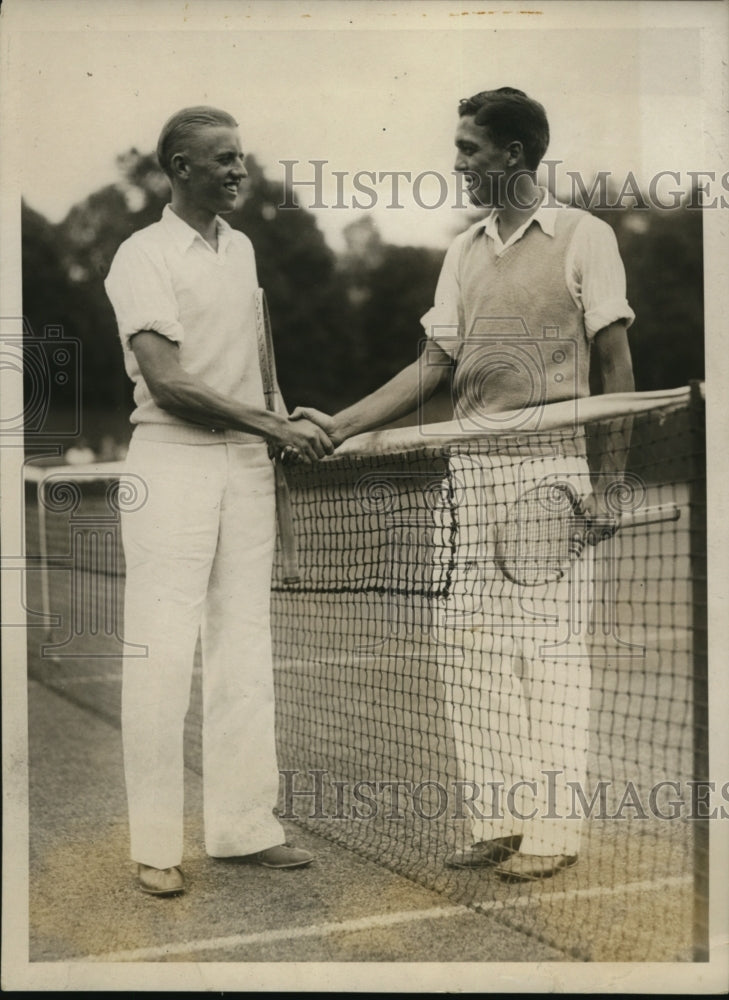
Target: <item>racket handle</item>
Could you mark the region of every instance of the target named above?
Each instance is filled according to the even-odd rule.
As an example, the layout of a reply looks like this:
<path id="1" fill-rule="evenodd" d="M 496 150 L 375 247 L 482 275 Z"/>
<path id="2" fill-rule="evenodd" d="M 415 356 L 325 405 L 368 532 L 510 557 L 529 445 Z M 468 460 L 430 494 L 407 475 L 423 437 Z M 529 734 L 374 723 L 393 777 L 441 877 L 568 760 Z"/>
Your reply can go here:
<path id="1" fill-rule="evenodd" d="M 276 460 L 274 464 L 276 501 L 276 517 L 281 547 L 282 563 L 284 583 L 291 584 L 300 582 L 300 576 L 296 540 L 293 524 L 293 518 L 291 501 L 287 479 L 283 468 Z"/>
<path id="2" fill-rule="evenodd" d="M 625 530 L 667 521 L 674 521 L 680 519 L 680 508 L 675 504 L 671 503 L 644 508 L 636 511 L 627 512 L 619 519 L 612 517 L 585 517 L 584 540 L 591 545 L 597 545 Z M 580 545 L 574 554 L 579 554 Z"/>
<path id="3" fill-rule="evenodd" d="M 681 515 L 680 508 L 674 503 L 649 507 L 623 514 L 619 526 L 619 530 L 667 521 L 677 521 Z"/>

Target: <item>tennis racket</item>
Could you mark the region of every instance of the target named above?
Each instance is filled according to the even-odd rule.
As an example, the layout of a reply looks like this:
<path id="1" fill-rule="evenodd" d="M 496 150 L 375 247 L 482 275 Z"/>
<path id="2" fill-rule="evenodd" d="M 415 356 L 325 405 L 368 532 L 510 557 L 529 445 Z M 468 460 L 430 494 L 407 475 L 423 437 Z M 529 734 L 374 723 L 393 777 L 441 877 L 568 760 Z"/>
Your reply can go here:
<path id="1" fill-rule="evenodd" d="M 512 582 L 526 587 L 537 586 L 562 579 L 569 571 L 573 562 L 580 556 L 586 544 L 595 545 L 611 537 L 618 531 L 659 522 L 678 520 L 681 510 L 674 504 L 659 505 L 625 513 L 620 517 L 593 516 L 588 513 L 581 499 L 569 485 L 562 483 L 544 483 L 524 492 L 509 508 L 505 521 L 498 529 L 496 544 L 496 563 L 505 577 Z"/>
<path id="2" fill-rule="evenodd" d="M 278 455 L 272 455 L 275 477 L 276 517 L 281 551 L 284 582 L 290 584 L 299 582 L 300 576 L 290 494 L 285 471 Z M 256 292 L 256 322 L 259 353 L 265 402 L 268 410 L 288 416 L 288 412 L 284 403 L 277 380 L 270 319 L 264 289 L 258 288 Z"/>

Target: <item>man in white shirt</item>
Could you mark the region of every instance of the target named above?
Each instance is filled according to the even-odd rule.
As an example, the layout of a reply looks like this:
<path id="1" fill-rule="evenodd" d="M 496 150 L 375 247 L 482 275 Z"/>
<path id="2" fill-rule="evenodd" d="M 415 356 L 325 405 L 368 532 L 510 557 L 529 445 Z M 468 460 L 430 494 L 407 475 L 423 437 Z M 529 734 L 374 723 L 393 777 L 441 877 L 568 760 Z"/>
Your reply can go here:
<path id="1" fill-rule="evenodd" d="M 309 421 L 294 421 L 266 409 L 256 333 L 255 296 L 258 284 L 251 242 L 219 217 L 233 209 L 246 171 L 235 120 L 229 114 L 205 106 L 178 111 L 163 127 L 156 152 L 173 192 L 160 221 L 133 235 L 119 247 L 105 283 L 114 308 L 136 403 L 127 468 L 145 481 L 147 498 L 138 511 L 121 514 L 126 567 L 125 638 L 147 649 L 147 656 L 125 660 L 122 696 L 122 727 L 132 853 L 142 891 L 165 896 L 183 892 L 183 734 L 196 642 L 201 631 L 203 664 L 203 759 L 205 847 L 213 857 L 246 856 L 267 867 L 286 868 L 310 864 L 311 854 L 285 844 L 284 830 L 273 814 L 278 792 L 269 604 L 274 538 L 274 476 L 268 449 L 314 462 L 332 450 L 328 435 Z"/>
<path id="2" fill-rule="evenodd" d="M 491 214 L 456 238 L 446 254 L 431 310 L 421 319 L 429 342 L 423 355 L 377 391 L 331 418 L 305 407 L 293 413 L 318 421 L 335 443 L 408 414 L 452 376 L 456 415 L 469 429 L 509 429 L 497 415 L 514 410 L 519 416 L 546 403 L 589 396 L 589 354 L 596 352 L 605 393 L 632 391 L 634 387 L 626 329 L 634 317 L 625 297 L 625 276 L 612 229 L 587 213 L 556 204 L 536 182 L 536 170 L 547 148 L 550 133 L 544 108 L 519 90 L 505 88 L 480 93 L 459 103 L 455 170 L 468 177 L 471 200 Z M 593 514 L 606 513 L 608 487 L 621 474 L 625 457 L 625 440 L 603 449 L 599 469 L 588 469 L 583 434 L 575 427 L 543 445 L 534 442 L 502 455 L 457 455 L 450 458 L 448 488 L 454 503 L 456 582 L 440 616 L 438 656 L 447 689 L 461 776 L 480 790 L 471 819 L 472 844 L 451 856 L 447 863 L 458 868 L 494 867 L 505 881 L 522 881 L 549 877 L 577 863 L 580 823 L 569 819 L 569 783 L 585 781 L 591 667 L 582 634 L 560 634 L 573 600 L 569 577 L 529 594 L 495 568 L 494 542 L 503 508 L 544 478 L 572 486 Z M 504 812 L 489 809 L 487 786 L 515 791 Z M 591 470 L 599 487 L 591 493 Z"/>

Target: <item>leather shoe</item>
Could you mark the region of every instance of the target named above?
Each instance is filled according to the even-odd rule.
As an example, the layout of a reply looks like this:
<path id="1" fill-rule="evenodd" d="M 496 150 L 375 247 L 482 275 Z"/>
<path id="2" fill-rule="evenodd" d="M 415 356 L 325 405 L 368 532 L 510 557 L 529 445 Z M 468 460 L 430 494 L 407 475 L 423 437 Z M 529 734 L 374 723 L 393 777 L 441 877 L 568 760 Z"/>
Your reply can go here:
<path id="1" fill-rule="evenodd" d="M 455 853 L 445 860 L 446 865 L 451 868 L 468 869 L 494 866 L 512 856 L 518 849 L 522 839 L 521 835 L 514 835 L 475 843 L 469 847 Z"/>
<path id="2" fill-rule="evenodd" d="M 533 881 L 552 877 L 560 872 L 577 864 L 578 856 L 557 855 L 553 856 L 539 856 L 524 854 L 514 854 L 497 867 L 495 871 L 502 880 L 510 882 Z"/>
<path id="3" fill-rule="evenodd" d="M 167 896 L 180 894 L 184 892 L 184 879 L 180 868 L 176 867 L 160 869 L 145 865 L 138 864 L 138 882 L 141 889 L 146 893 L 159 896 Z"/>
<path id="4" fill-rule="evenodd" d="M 314 859 L 314 855 L 307 851 L 287 844 L 283 844 L 266 849 L 255 854 L 253 858 L 257 863 L 265 867 L 279 869 L 302 867 L 311 863 Z"/>

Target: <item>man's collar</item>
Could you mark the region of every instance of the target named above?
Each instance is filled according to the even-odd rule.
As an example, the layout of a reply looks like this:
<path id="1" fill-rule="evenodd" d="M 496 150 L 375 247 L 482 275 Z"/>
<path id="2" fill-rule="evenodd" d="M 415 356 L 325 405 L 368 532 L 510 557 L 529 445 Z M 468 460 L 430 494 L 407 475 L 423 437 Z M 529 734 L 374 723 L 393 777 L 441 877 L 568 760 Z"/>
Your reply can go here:
<path id="1" fill-rule="evenodd" d="M 539 187 L 541 201 L 539 206 L 536 210 L 519 228 L 516 232 L 522 234 L 532 222 L 536 222 L 545 234 L 551 237 L 555 235 L 556 219 L 556 212 L 563 207 L 554 200 L 550 200 L 549 194 L 545 188 Z M 492 209 L 490 213 L 476 225 L 476 229 L 483 229 L 486 235 L 492 238 L 500 237 L 497 224 L 497 209 Z"/>
<path id="2" fill-rule="evenodd" d="M 164 208 L 161 221 L 180 250 L 184 252 L 192 245 L 196 238 L 204 241 L 202 236 L 192 227 L 176 214 L 169 203 Z M 224 220 L 217 215 L 216 220 L 219 245 L 218 250 L 225 250 L 231 238 L 233 228 Z"/>

